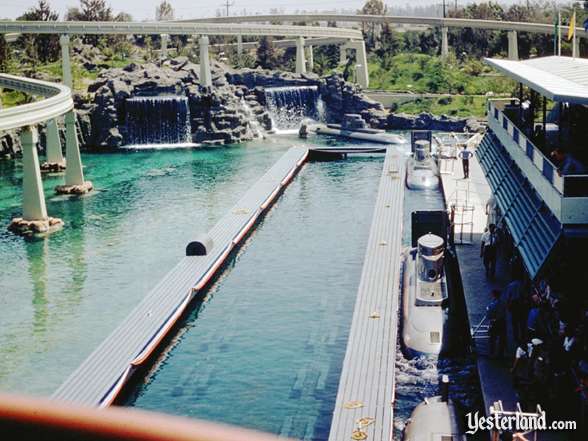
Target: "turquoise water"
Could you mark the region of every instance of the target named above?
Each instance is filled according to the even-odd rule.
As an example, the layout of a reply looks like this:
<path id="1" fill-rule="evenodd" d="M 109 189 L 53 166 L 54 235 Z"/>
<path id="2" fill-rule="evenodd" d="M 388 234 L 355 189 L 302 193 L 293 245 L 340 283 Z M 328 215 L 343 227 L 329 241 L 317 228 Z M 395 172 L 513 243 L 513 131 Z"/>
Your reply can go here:
<path id="1" fill-rule="evenodd" d="M 345 161 L 308 163 L 293 181 L 239 253 L 234 264 L 212 288 L 205 300 L 190 316 L 169 350 L 138 389 L 136 399 L 129 404 L 143 408 L 234 424 L 301 439 L 327 440 L 352 315 L 384 156 L 373 157 L 351 158 Z"/>
<path id="2" fill-rule="evenodd" d="M 52 188 L 64 178 L 47 178 L 44 182 L 49 214 L 64 219 L 66 228 L 44 240 L 27 241 L 5 230 L 11 218 L 21 214 L 22 164 L 18 161 L 0 161 L 0 390 L 42 394 L 50 394 L 128 314 L 140 300 L 178 261 L 183 254 L 187 242 L 216 223 L 263 173 L 290 147 L 298 143 L 296 139 L 276 138 L 272 140 L 235 147 L 189 150 L 157 150 L 83 155 L 86 177 L 93 181 L 98 190 L 93 196 L 71 199 L 54 196 Z"/>

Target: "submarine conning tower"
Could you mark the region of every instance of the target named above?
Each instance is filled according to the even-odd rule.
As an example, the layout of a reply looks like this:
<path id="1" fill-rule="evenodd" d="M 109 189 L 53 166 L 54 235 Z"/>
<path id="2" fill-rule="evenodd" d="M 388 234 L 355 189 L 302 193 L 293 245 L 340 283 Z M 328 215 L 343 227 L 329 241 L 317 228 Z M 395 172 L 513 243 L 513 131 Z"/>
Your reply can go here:
<path id="1" fill-rule="evenodd" d="M 419 279 L 428 282 L 434 282 L 440 279 L 443 275 L 444 240 L 439 236 L 429 233 L 419 238 L 417 244 L 418 255 L 417 258 L 418 265 L 417 267 Z"/>

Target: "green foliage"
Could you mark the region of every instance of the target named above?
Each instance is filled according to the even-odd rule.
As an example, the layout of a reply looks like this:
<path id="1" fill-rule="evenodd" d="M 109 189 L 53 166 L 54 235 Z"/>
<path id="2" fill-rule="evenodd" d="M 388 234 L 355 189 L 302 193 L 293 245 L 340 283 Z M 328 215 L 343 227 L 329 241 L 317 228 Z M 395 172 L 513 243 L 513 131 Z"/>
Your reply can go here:
<path id="1" fill-rule="evenodd" d="M 276 48 L 274 47 L 272 37 L 264 36 L 259 40 L 259 44 L 257 50 L 257 65 L 265 69 L 273 69 L 277 67 L 279 61 L 279 57 Z"/>
<path id="2" fill-rule="evenodd" d="M 462 62 L 451 56 L 445 61 L 436 56 L 414 53 L 403 53 L 395 56 L 386 56 L 382 59 L 373 56 L 369 57 L 370 87 L 376 89 L 395 91 L 411 91 L 419 93 L 442 93 L 476 95 L 483 95 L 490 91 L 494 93 L 511 93 L 515 84 L 504 77 L 494 74 L 490 68 L 477 60 L 469 59 Z"/>
<path id="3" fill-rule="evenodd" d="M 456 96 L 452 97 L 430 98 L 419 98 L 414 101 L 401 104 L 395 106 L 395 111 L 411 114 L 415 114 L 426 112 L 438 115 L 445 114 L 450 116 L 463 117 L 476 117 L 481 118 L 485 116 L 486 106 L 486 98 L 479 96 Z"/>
<path id="4" fill-rule="evenodd" d="M 35 65 L 37 61 L 43 62 L 50 62 L 55 60 L 59 57 L 60 51 L 59 39 L 57 35 L 24 35 L 19 38 L 18 45 L 25 50 L 26 55 L 30 58 Z M 38 4 L 30 9 L 17 19 L 28 21 L 55 21 L 59 19 L 59 14 L 50 8 L 49 4 L 44 0 L 39 0 Z"/>
<path id="5" fill-rule="evenodd" d="M 169 1 L 164 0 L 156 7 L 155 18 L 156 21 L 165 21 L 174 19 L 174 9 Z"/>

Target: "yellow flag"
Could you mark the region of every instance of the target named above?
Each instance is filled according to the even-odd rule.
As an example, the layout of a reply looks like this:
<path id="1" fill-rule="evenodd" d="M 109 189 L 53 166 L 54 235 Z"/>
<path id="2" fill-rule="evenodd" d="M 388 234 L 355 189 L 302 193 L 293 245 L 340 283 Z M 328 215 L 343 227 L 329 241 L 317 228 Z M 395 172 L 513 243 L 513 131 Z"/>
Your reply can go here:
<path id="1" fill-rule="evenodd" d="M 572 16 L 572 17 L 570 21 L 567 38 L 568 41 L 572 40 L 573 37 L 575 33 L 576 19 L 575 9 Z"/>

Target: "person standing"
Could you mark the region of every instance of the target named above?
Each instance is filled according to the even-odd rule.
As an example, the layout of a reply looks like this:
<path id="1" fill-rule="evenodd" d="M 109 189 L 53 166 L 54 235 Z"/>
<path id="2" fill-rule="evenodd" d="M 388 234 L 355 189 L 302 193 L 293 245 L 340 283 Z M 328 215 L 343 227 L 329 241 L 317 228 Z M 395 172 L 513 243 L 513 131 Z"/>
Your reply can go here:
<path id="1" fill-rule="evenodd" d="M 464 175 L 463 179 L 468 179 L 469 177 L 469 161 L 470 159 L 473 155 L 473 153 L 467 149 L 467 144 L 463 144 L 463 150 L 461 150 L 458 154 L 458 156 L 461 160 L 462 158 L 463 174 Z"/>
<path id="2" fill-rule="evenodd" d="M 491 223 L 482 236 L 481 241 L 480 257 L 482 257 L 486 272 L 486 277 L 489 278 L 495 276 L 497 254 L 497 240 L 496 225 Z"/>
<path id="3" fill-rule="evenodd" d="M 527 303 L 525 298 L 523 281 L 519 277 L 515 277 L 506 287 L 503 294 L 509 311 L 511 316 L 511 321 L 514 339 L 518 342 L 521 342 L 525 340 L 526 334 L 528 311 L 527 310 Z"/>
<path id="4" fill-rule="evenodd" d="M 489 356 L 492 358 L 503 358 L 506 346 L 507 331 L 506 316 L 506 306 L 501 298 L 501 294 L 499 290 L 493 289 L 491 293 L 492 300 L 486 309 L 490 325 L 489 326 Z"/>

